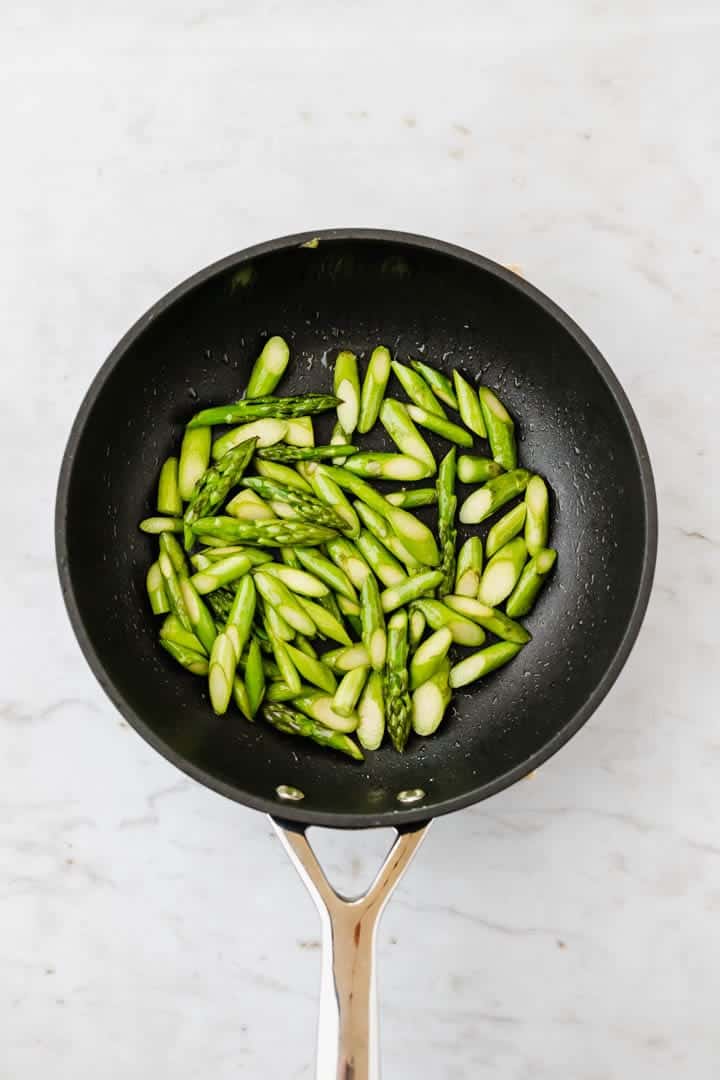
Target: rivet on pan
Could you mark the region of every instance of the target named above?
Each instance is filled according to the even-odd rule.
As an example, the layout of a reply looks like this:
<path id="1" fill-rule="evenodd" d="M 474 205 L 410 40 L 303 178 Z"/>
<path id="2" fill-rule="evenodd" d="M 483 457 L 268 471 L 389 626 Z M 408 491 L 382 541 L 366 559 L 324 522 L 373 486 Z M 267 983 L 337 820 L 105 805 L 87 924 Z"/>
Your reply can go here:
<path id="1" fill-rule="evenodd" d="M 401 790 L 396 797 L 397 801 L 404 804 L 409 804 L 421 801 L 426 796 L 426 792 L 420 788 Z"/>
<path id="2" fill-rule="evenodd" d="M 279 798 L 288 801 L 301 801 L 305 797 L 303 792 L 298 788 L 288 785 L 280 785 L 276 787 L 276 793 Z"/>

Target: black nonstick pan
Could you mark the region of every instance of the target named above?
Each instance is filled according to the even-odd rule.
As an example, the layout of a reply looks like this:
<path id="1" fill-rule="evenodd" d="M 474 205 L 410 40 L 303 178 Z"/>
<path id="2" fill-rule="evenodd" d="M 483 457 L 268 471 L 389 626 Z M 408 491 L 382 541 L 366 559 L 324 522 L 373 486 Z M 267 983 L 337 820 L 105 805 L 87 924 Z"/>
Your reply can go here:
<path id="1" fill-rule="evenodd" d="M 367 1080 L 378 1077 L 372 950 L 376 918 L 432 818 L 489 797 L 531 771 L 563 745 L 589 717 L 617 678 L 638 633 L 650 591 L 656 554 L 657 524 L 653 478 L 643 438 L 627 398 L 600 353 L 565 313 L 526 281 L 480 256 L 435 240 L 376 230 L 335 230 L 271 241 L 217 262 L 176 288 L 141 318 L 116 347 L 91 386 L 72 431 L 60 475 L 56 515 L 56 542 L 60 577 L 71 621 L 87 660 L 113 703 L 148 742 L 186 773 L 222 794 L 271 815 L 323 913 L 326 942 L 317 1076 L 323 1080 Z M 182 425 L 199 407 L 237 398 L 266 335 L 285 335 L 295 359 L 281 389 L 288 393 L 330 388 L 333 352 L 342 346 L 363 355 L 380 342 L 402 357 L 421 357 L 449 371 L 456 366 L 494 388 L 518 419 L 521 463 L 547 477 L 553 493 L 553 544 L 558 550 L 557 570 L 526 623 L 534 636 L 517 661 L 459 693 L 435 737 L 412 741 L 403 756 L 386 746 L 359 764 L 235 715 L 215 718 L 201 686 L 159 649 L 143 583 L 154 542 L 138 532 L 137 522 L 152 511 L 159 464 L 178 446 Z M 337 896 L 327 884 L 304 836 L 309 825 L 339 828 L 396 827 L 399 836 L 371 891 L 353 902 Z"/>

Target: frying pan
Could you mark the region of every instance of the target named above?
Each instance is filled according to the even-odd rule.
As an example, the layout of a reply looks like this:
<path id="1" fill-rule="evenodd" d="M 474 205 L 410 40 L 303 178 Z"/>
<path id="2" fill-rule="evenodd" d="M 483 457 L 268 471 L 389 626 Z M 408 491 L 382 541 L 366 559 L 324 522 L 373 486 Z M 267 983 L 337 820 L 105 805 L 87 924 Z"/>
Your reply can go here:
<path id="1" fill-rule="evenodd" d="M 325 943 L 317 1076 L 322 1080 L 375 1080 L 379 1076 L 372 949 L 378 916 L 434 816 L 466 807 L 505 788 L 546 760 L 582 726 L 616 680 L 639 630 L 651 588 L 657 544 L 656 504 L 651 469 L 641 431 L 624 392 L 597 349 L 565 313 L 527 282 L 487 259 L 440 241 L 393 232 L 351 229 L 292 236 L 262 244 L 217 262 L 173 290 L 143 316 L 118 344 L 98 374 L 78 413 L 62 465 L 56 508 L 56 544 L 61 583 L 73 628 L 93 672 L 115 705 L 147 741 L 184 772 L 225 796 L 270 815 L 322 913 Z M 289 393 L 330 388 L 328 360 L 340 346 L 362 354 L 380 342 L 402 357 L 421 356 L 449 371 L 456 366 L 497 390 L 519 422 L 521 463 L 547 477 L 553 493 L 552 544 L 559 550 L 556 571 L 526 623 L 534 637 L 514 663 L 455 695 L 448 715 L 434 738 L 413 741 L 402 756 L 387 745 L 361 765 L 237 716 L 214 717 L 200 683 L 176 667 L 157 644 L 143 584 L 155 542 L 137 532 L 137 522 L 152 511 L 159 464 L 178 446 L 182 425 L 197 408 L 239 397 L 262 341 L 270 333 L 287 337 L 295 359 L 282 386 Z M 395 827 L 398 837 L 372 888 L 352 901 L 330 888 L 304 834 L 310 825 L 336 828 Z M 286 787 L 297 789 L 297 801 L 288 801 Z"/>

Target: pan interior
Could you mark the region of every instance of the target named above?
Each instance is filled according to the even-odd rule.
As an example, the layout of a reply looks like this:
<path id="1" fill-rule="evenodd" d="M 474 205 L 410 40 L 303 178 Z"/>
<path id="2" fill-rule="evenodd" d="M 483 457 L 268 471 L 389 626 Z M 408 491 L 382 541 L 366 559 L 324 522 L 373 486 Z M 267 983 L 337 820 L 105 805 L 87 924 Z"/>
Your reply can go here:
<path id="1" fill-rule="evenodd" d="M 602 694 L 606 674 L 621 646 L 646 571 L 647 493 L 632 427 L 623 415 L 614 383 L 595 363 L 591 347 L 547 305 L 492 268 L 445 249 L 403 241 L 368 237 L 324 239 L 314 251 L 293 245 L 225 263 L 182 292 L 142 328 L 130 334 L 90 395 L 66 463 L 68 481 L 58 518 L 61 559 L 67 559 L 65 585 L 75 625 L 90 661 L 113 700 L 150 741 L 181 766 L 212 786 L 251 805 L 330 824 L 363 825 L 440 811 L 490 792 L 510 771 L 530 766 L 550 741 L 575 724 L 588 702 Z M 277 332 L 291 343 L 292 363 L 280 389 L 286 394 L 331 389 L 335 350 L 346 347 L 366 358 L 374 344 L 386 343 L 398 358 L 417 357 L 495 387 L 517 419 L 521 464 L 546 476 L 553 493 L 551 542 L 560 554 L 554 576 L 526 623 L 534 639 L 508 667 L 457 694 L 438 734 L 428 739 L 413 738 L 403 756 L 386 746 L 359 765 L 305 742 L 280 735 L 261 722 L 248 724 L 234 711 L 220 720 L 212 714 L 203 682 L 181 671 L 158 646 L 143 580 L 157 541 L 139 534 L 136 523 L 153 511 L 159 464 L 178 450 L 184 422 L 200 407 L 238 398 L 265 337 Z M 277 785 L 291 785 L 305 794 L 297 809 L 276 800 Z M 397 792 L 418 788 L 427 792 L 420 808 L 399 805 Z M 383 444 L 382 431 L 367 437 L 371 446 Z M 448 446 L 437 440 L 432 448 L 443 453 Z"/>

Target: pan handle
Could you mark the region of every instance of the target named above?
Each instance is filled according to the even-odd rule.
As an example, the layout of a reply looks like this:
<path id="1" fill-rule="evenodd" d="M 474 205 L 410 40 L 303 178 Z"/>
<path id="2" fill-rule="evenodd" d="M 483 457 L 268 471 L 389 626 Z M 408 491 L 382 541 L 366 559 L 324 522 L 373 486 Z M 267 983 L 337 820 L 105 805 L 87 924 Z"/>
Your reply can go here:
<path id="1" fill-rule="evenodd" d="M 339 895 L 330 885 L 305 835 L 305 827 L 271 818 L 277 833 L 314 901 L 322 920 L 323 946 L 316 1080 L 379 1080 L 380 1074 L 375 967 L 375 934 L 380 915 L 428 830 L 430 822 L 398 828 L 396 838 L 375 880 L 365 894 L 351 899 Z"/>

